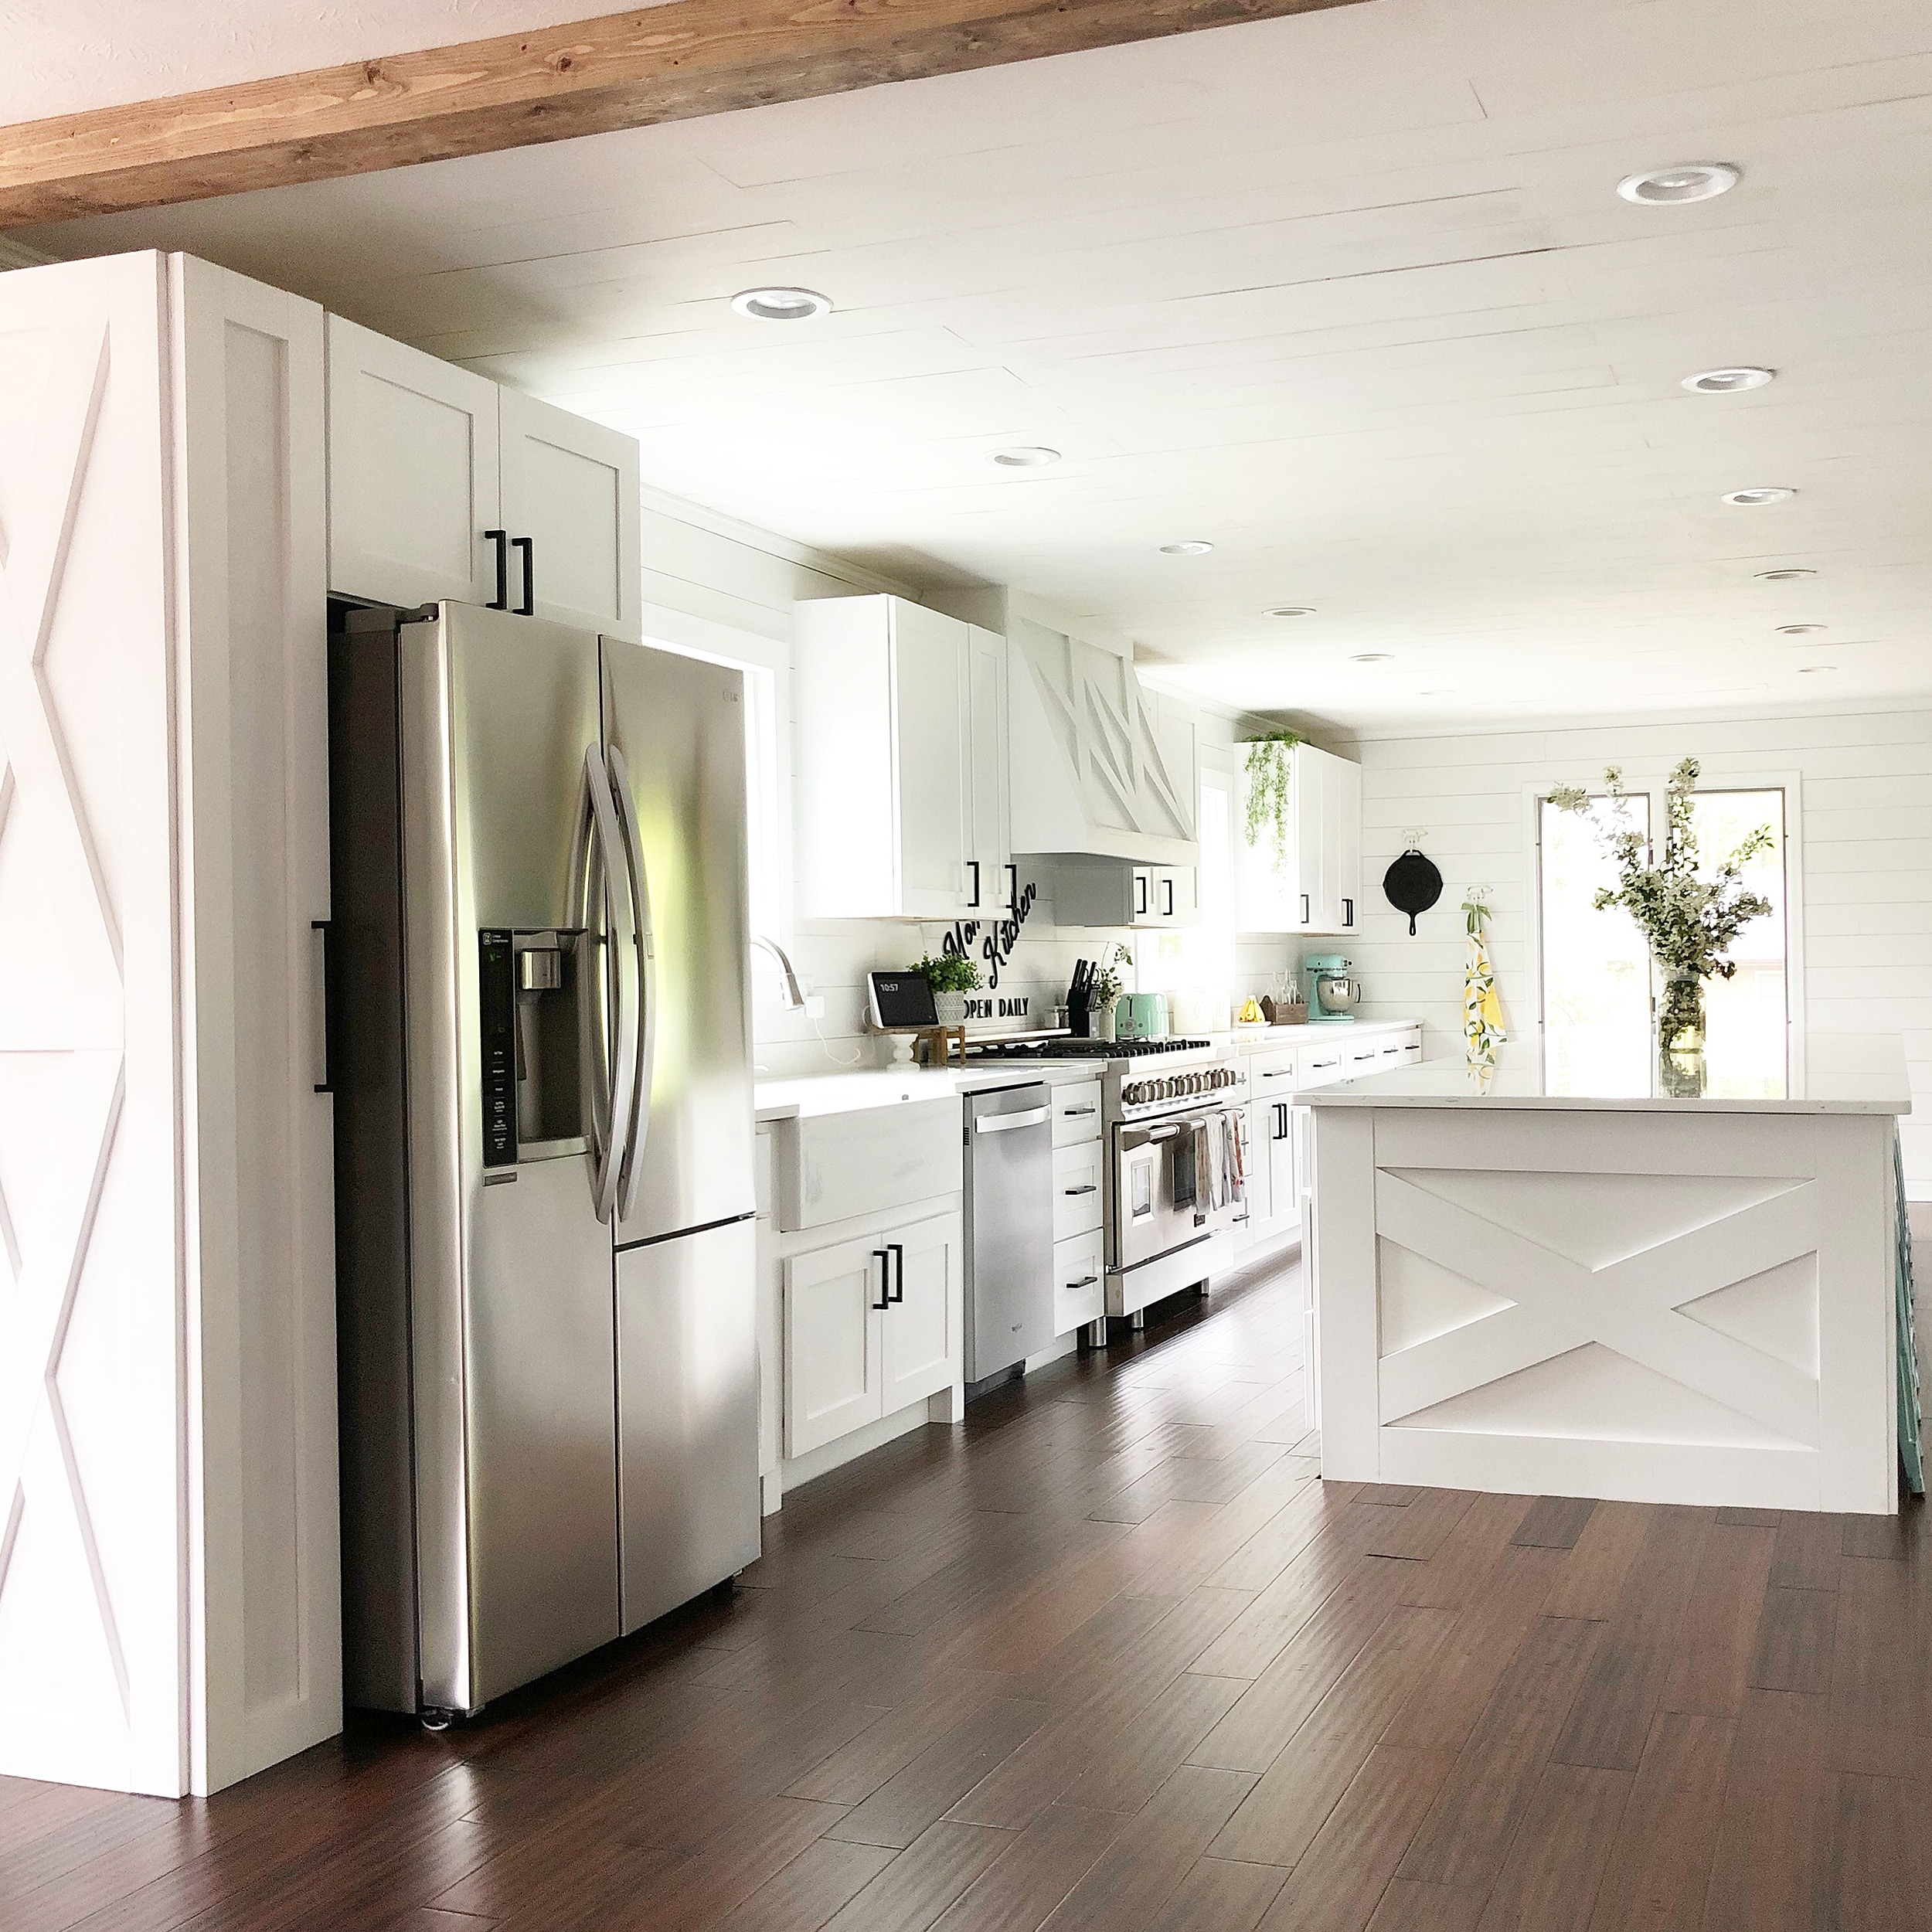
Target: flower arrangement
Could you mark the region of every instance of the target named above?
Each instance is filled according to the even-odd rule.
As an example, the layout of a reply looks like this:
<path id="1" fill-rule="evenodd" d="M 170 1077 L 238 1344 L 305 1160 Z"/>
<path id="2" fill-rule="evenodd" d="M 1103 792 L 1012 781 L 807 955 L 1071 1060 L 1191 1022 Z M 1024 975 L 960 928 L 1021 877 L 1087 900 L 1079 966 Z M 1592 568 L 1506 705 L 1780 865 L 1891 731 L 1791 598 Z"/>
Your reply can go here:
<path id="1" fill-rule="evenodd" d="M 964 993 L 979 988 L 982 981 L 978 965 L 970 957 L 957 953 L 942 953 L 939 957 L 923 956 L 914 969 L 925 978 L 936 995 L 944 993 Z"/>
<path id="2" fill-rule="evenodd" d="M 1247 845 L 1257 848 L 1264 829 L 1270 832 L 1277 864 L 1287 862 L 1291 807 L 1291 751 L 1300 741 L 1298 733 L 1284 730 L 1247 743 L 1243 765 L 1247 780 L 1244 830 Z"/>
<path id="3" fill-rule="evenodd" d="M 1096 1010 L 1111 1009 L 1125 989 L 1122 969 L 1131 963 L 1132 955 L 1125 944 L 1117 942 L 1111 953 L 1103 956 L 1092 984 L 1092 1004 Z"/>
<path id="4" fill-rule="evenodd" d="M 1597 889 L 1593 902 L 1599 911 L 1617 905 L 1628 911 L 1644 933 L 1664 981 L 1658 1015 L 1658 1046 L 1665 1055 L 1702 1051 L 1704 982 L 1713 976 L 1730 979 L 1738 969 L 1727 953 L 1743 925 L 1774 910 L 1770 900 L 1744 888 L 1740 877 L 1746 863 L 1775 844 L 1768 825 L 1754 830 L 1707 876 L 1701 869 L 1701 854 L 1692 821 L 1693 796 L 1700 768 L 1696 759 L 1686 757 L 1673 769 L 1666 784 L 1666 824 L 1662 861 L 1648 864 L 1645 836 L 1632 824 L 1622 771 L 1613 765 L 1604 771 L 1613 825 L 1603 840 L 1617 866 L 1619 884 Z M 1566 811 L 1587 812 L 1591 801 L 1583 787 L 1570 786 L 1551 791 L 1549 802 Z"/>

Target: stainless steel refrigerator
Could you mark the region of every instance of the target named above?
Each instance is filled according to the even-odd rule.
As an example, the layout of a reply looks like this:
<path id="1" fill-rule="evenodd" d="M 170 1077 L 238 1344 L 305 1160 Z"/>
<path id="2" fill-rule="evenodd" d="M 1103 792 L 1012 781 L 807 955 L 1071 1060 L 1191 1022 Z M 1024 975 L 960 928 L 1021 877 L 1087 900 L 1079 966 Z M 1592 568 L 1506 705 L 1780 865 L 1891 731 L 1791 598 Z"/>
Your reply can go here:
<path id="1" fill-rule="evenodd" d="M 346 1694 L 358 1706 L 462 1715 L 721 1583 L 760 1553 L 743 678 L 729 668 L 509 614 L 447 603 L 424 612 L 340 612 L 331 634 L 330 717 L 334 923 L 330 930 L 330 1081 L 335 1091 Z"/>

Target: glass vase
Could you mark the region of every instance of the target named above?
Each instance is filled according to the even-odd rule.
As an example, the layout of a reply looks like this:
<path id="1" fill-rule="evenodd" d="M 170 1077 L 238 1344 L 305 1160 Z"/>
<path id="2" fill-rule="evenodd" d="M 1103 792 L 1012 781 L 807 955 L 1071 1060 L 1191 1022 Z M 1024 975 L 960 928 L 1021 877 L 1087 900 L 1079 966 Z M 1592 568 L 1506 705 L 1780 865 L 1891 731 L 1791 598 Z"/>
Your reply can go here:
<path id="1" fill-rule="evenodd" d="M 1703 975 L 1655 961 L 1655 1035 L 1660 1092 L 1668 1097 L 1698 1097 L 1706 1091 L 1706 981 Z"/>

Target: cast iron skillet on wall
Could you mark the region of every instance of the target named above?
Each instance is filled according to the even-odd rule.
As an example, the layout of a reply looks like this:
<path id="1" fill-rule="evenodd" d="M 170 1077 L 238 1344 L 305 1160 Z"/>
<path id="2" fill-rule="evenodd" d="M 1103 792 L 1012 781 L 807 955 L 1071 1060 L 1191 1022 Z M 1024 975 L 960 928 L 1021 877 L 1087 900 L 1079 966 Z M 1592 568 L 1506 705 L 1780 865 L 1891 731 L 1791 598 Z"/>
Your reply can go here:
<path id="1" fill-rule="evenodd" d="M 1383 883 L 1385 894 L 1395 910 L 1408 916 L 1410 936 L 1417 935 L 1417 916 L 1434 907 L 1441 896 L 1444 882 L 1437 867 L 1417 849 L 1410 847 L 1392 862 L 1386 872 Z"/>

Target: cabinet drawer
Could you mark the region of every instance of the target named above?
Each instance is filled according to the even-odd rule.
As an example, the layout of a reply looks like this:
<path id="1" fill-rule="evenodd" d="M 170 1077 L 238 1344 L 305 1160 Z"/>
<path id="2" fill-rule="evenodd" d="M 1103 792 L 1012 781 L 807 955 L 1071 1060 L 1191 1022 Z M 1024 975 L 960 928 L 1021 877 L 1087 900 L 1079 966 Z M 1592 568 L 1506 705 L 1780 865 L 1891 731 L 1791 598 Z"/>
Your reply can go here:
<path id="1" fill-rule="evenodd" d="M 1254 1053 L 1247 1059 L 1250 1093 L 1257 1100 L 1270 1100 L 1292 1091 L 1302 1083 L 1302 1064 L 1306 1056 L 1303 1049 L 1277 1048 Z"/>
<path id="2" fill-rule="evenodd" d="M 1103 1158 L 1101 1143 L 1098 1140 L 1056 1148 L 1053 1155 L 1053 1233 L 1056 1243 L 1100 1227 L 1103 1218 Z"/>
<path id="3" fill-rule="evenodd" d="M 1099 1080 L 1057 1087 L 1053 1090 L 1053 1144 L 1056 1148 L 1098 1138 L 1100 1132 L 1101 1087 Z"/>
<path id="4" fill-rule="evenodd" d="M 1300 1085 L 1305 1088 L 1313 1088 L 1332 1083 L 1348 1077 L 1347 1054 L 1344 1047 L 1339 1044 L 1308 1045 L 1301 1054 Z"/>
<path id="5" fill-rule="evenodd" d="M 1097 1229 L 1054 1245 L 1053 1332 L 1057 1337 L 1100 1318 L 1105 1309 L 1102 1234 Z"/>

